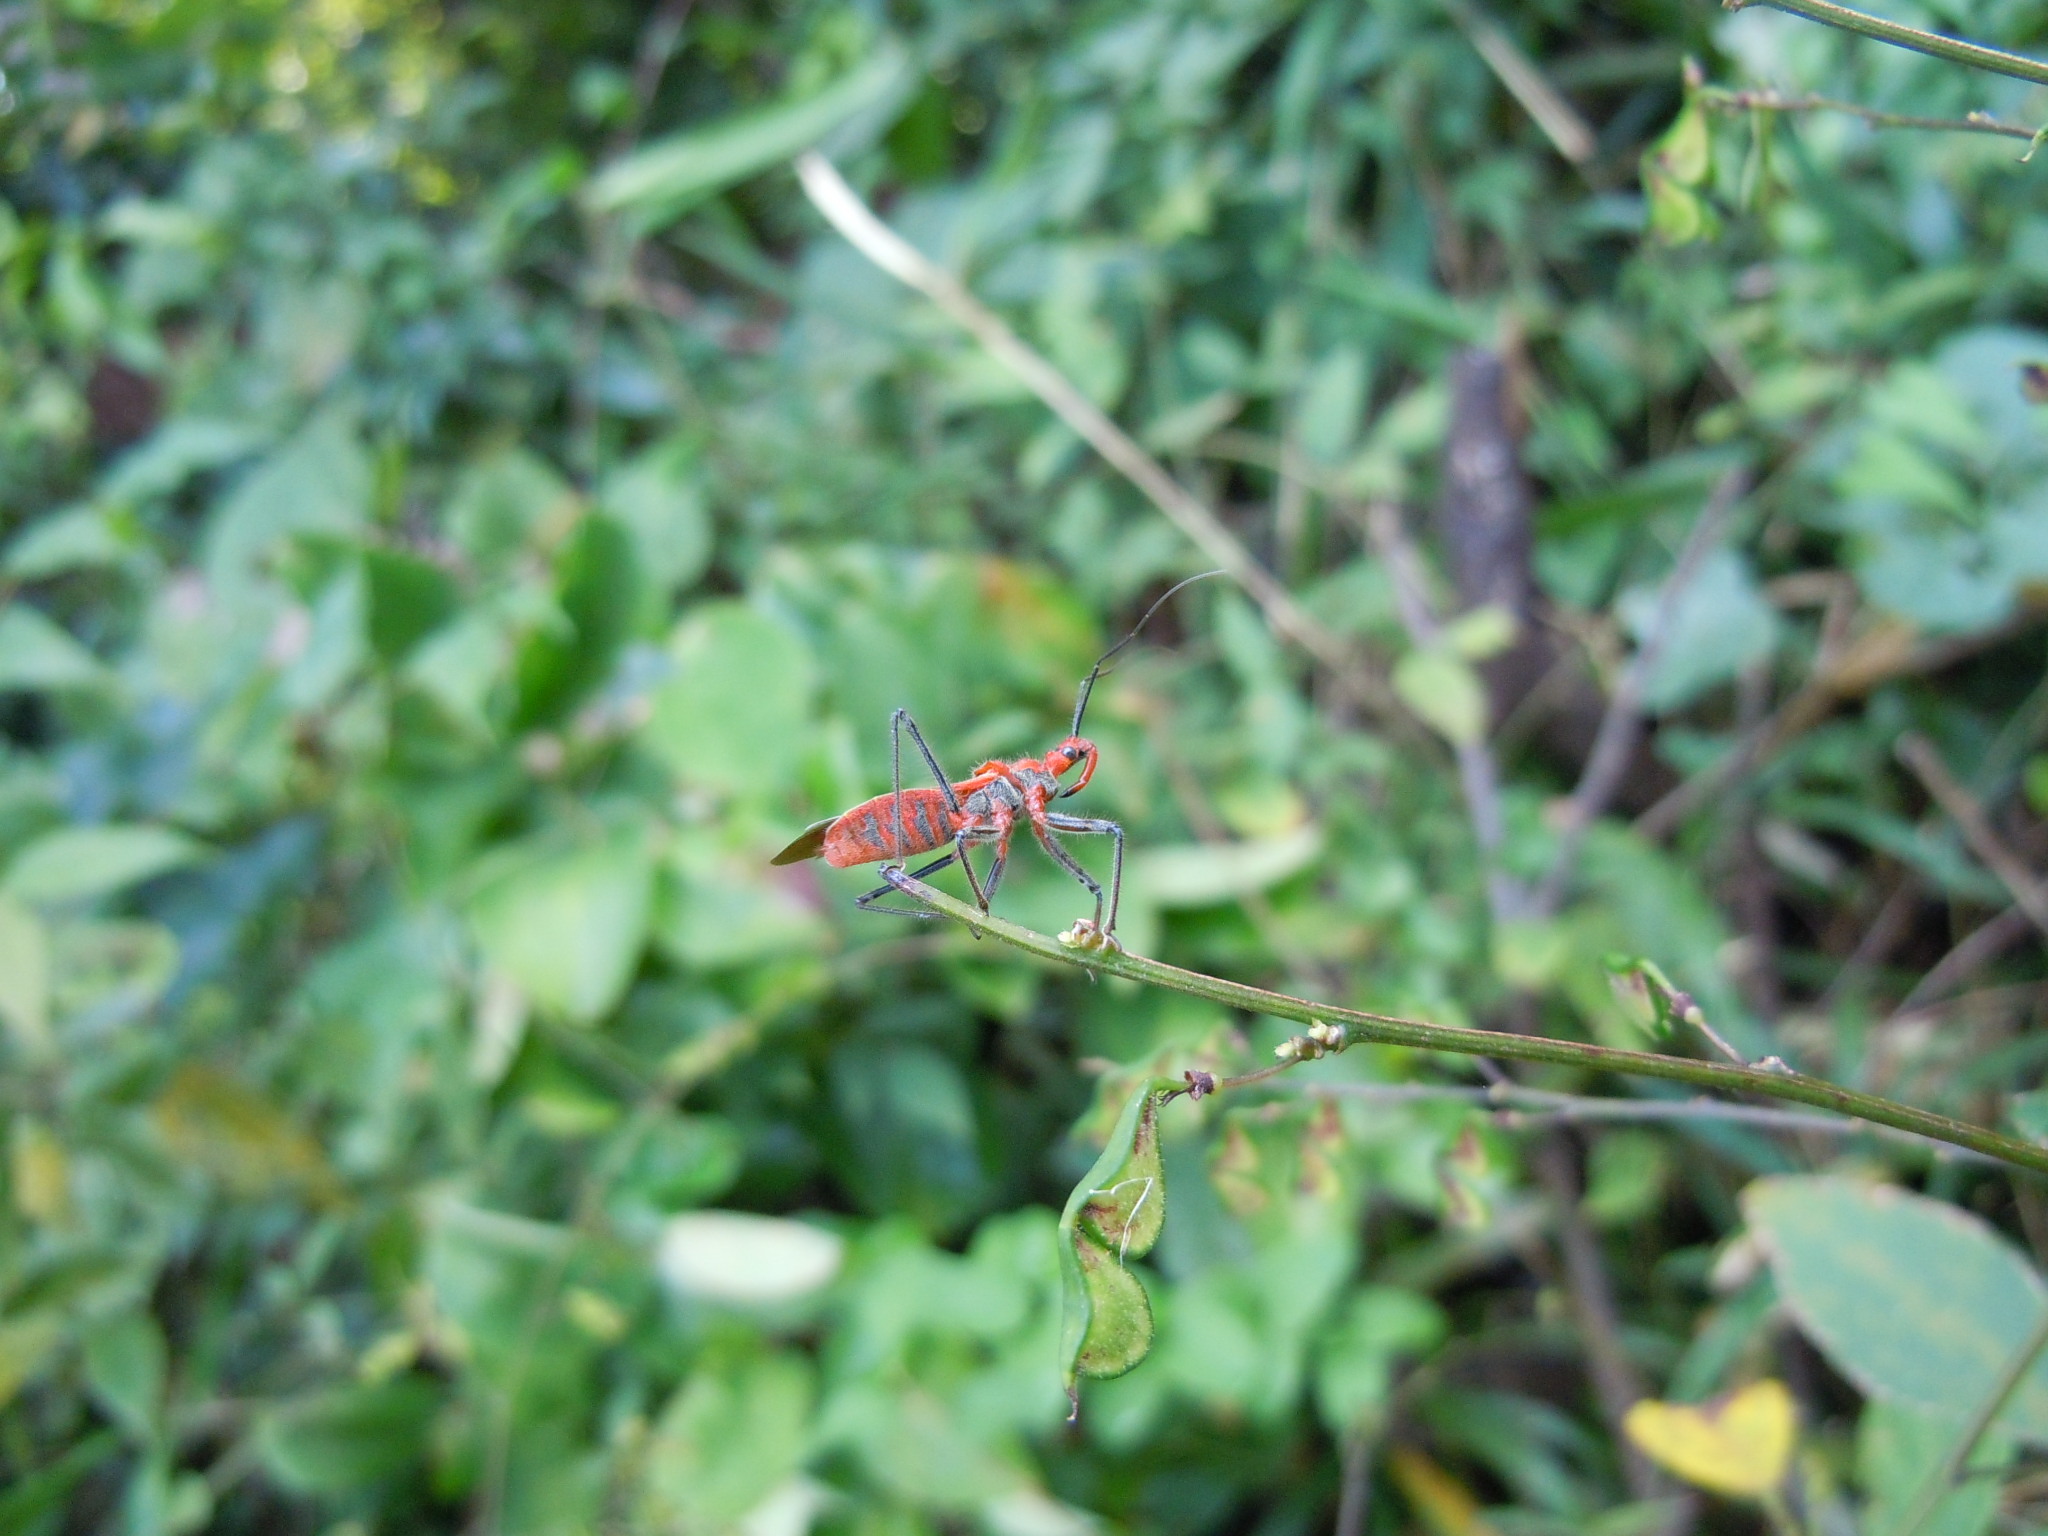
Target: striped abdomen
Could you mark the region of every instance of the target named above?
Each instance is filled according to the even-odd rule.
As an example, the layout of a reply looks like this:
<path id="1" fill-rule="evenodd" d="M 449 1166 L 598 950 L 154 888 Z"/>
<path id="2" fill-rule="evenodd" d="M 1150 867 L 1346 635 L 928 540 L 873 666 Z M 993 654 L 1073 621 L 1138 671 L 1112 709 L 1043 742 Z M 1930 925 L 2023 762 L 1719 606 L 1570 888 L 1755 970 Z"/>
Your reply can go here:
<path id="1" fill-rule="evenodd" d="M 840 868 L 912 857 L 948 844 L 955 832 L 945 798 L 937 788 L 921 788 L 902 791 L 902 847 L 897 847 L 895 793 L 884 793 L 828 821 L 815 824 L 770 861 L 782 865 L 822 855 L 829 864 Z"/>

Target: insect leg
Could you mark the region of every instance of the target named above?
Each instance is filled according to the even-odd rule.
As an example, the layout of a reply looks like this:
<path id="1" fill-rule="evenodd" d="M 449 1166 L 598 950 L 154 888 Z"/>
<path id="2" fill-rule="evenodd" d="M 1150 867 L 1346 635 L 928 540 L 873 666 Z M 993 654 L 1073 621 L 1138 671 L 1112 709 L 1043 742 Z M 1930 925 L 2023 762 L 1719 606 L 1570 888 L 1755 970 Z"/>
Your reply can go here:
<path id="1" fill-rule="evenodd" d="M 1049 812 L 1044 819 L 1048 829 L 1066 832 L 1109 835 L 1113 840 L 1113 864 L 1106 933 L 1114 933 L 1120 899 L 1121 873 L 1124 858 L 1125 834 L 1119 823 L 1101 818 L 1090 818 Z M 1098 921 L 1100 917 L 1100 892 L 1098 887 Z"/>
<path id="2" fill-rule="evenodd" d="M 916 910 L 877 906 L 872 904 L 879 898 L 892 894 L 895 888 L 886 883 L 855 898 L 855 906 L 865 911 L 927 919 L 937 918 L 941 915 L 928 909 Z M 921 880 L 947 866 L 963 855 L 957 846 L 954 851 L 910 873 L 910 878 Z"/>
<path id="3" fill-rule="evenodd" d="M 1095 901 L 1094 928 L 1101 933 L 1105 894 L 1101 886 L 1057 839 L 1044 823 L 1034 821 L 1033 830 L 1046 852 L 1079 881 L 1093 894 Z"/>
<path id="4" fill-rule="evenodd" d="M 900 862 L 905 842 L 904 833 L 900 743 L 902 730 L 906 727 L 947 803 L 950 812 L 957 816 L 963 812 L 959 798 L 907 709 L 898 708 L 892 716 L 892 766 L 893 808 L 896 857 Z"/>

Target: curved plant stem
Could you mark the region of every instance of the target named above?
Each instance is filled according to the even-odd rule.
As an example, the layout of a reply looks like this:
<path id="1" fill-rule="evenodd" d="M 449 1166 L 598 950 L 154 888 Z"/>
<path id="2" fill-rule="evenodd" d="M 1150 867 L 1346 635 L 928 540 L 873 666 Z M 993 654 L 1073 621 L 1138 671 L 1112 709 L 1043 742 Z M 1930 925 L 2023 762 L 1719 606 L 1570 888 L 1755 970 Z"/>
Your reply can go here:
<path id="1" fill-rule="evenodd" d="M 1725 1092 L 1745 1092 L 1809 1105 L 1967 1149 L 2038 1174 L 2048 1174 L 2048 1149 L 1975 1125 L 1787 1070 L 1710 1062 L 1542 1037 L 1443 1025 L 1322 1004 L 1194 972 L 1116 950 L 1084 949 L 982 912 L 889 866 L 881 875 L 898 890 L 936 911 L 1038 957 L 1189 994 L 1246 1011 L 1310 1025 L 1343 1026 L 1345 1044 L 1360 1042 L 1561 1065 L 1665 1079 Z M 1220 1087 L 1240 1086 L 1274 1074 L 1276 1067 L 1221 1082 Z"/>
<path id="2" fill-rule="evenodd" d="M 1945 60 L 2034 83 L 2048 85 L 2048 64 L 2006 51 L 1896 23 L 1825 0 L 1724 0 L 1725 9 L 1740 10 L 1758 4 Z"/>

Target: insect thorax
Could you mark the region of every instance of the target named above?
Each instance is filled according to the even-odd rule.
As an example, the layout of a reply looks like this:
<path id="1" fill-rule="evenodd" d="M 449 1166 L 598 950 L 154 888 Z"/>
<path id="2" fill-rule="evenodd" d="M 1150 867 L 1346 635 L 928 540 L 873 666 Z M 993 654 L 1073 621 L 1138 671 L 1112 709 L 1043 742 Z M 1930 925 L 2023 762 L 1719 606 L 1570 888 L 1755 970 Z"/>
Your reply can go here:
<path id="1" fill-rule="evenodd" d="M 1017 786 L 1006 779 L 997 779 L 967 797 L 963 807 L 969 815 L 989 816 L 1000 806 L 1018 814 L 1024 810 L 1024 798 Z"/>

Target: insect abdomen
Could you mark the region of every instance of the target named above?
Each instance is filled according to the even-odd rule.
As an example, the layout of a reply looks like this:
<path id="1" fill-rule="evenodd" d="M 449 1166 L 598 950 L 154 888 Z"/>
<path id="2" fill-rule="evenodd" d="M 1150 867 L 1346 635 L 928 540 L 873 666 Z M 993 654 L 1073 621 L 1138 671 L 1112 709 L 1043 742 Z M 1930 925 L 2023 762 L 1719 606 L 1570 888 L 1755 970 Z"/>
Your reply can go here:
<path id="1" fill-rule="evenodd" d="M 904 790 L 902 794 L 902 847 L 897 847 L 895 793 L 885 793 L 848 810 L 832 822 L 824 833 L 821 851 L 827 862 L 837 868 L 909 858 L 940 847 L 952 841 L 953 828 L 945 799 L 936 788 Z"/>

